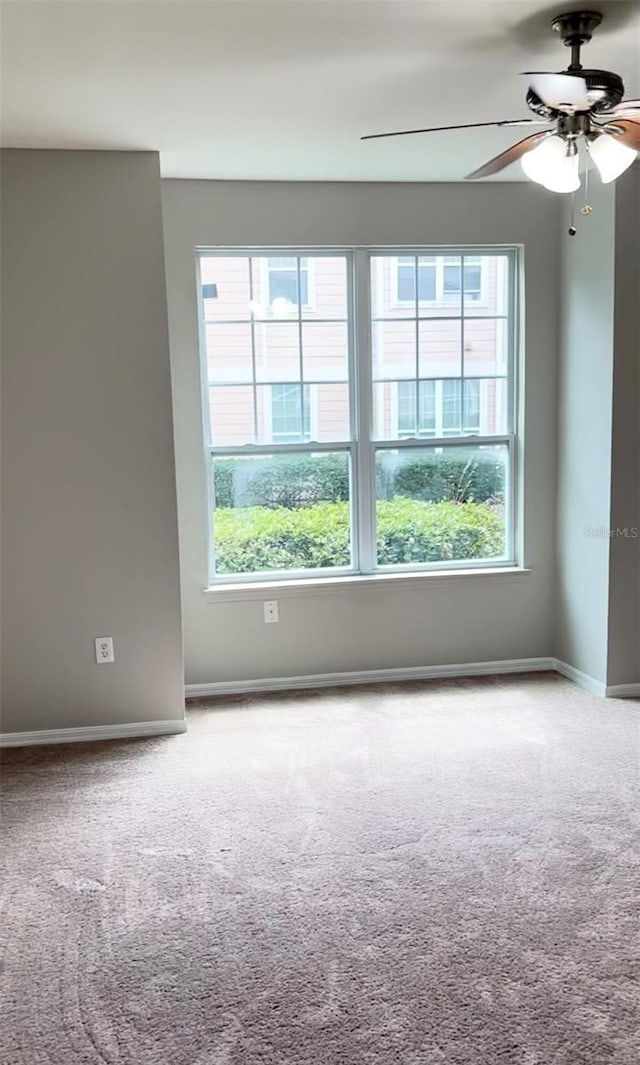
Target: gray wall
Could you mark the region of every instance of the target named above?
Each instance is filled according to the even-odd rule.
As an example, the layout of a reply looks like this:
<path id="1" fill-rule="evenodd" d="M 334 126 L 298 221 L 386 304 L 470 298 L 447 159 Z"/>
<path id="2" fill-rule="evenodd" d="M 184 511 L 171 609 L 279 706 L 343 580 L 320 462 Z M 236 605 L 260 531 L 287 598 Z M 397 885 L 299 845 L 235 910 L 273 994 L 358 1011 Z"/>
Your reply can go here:
<path id="1" fill-rule="evenodd" d="M 590 197 L 594 212 L 587 219 L 578 214 L 578 235 L 572 238 L 566 235 L 570 209 L 566 206 L 560 246 L 561 282 L 558 454 L 557 558 L 557 615 L 556 656 L 602 683 L 606 683 L 609 579 L 609 536 L 590 534 L 590 530 L 608 530 L 610 522 L 614 293 L 614 188 L 593 180 Z"/>
<path id="2" fill-rule="evenodd" d="M 540 656 L 553 654 L 553 585 L 555 504 L 555 392 L 558 270 L 555 260 L 561 209 L 558 197 L 530 184 L 491 185 L 258 183 L 165 181 L 163 194 L 176 443 L 186 675 L 188 683 Z M 201 593 L 207 581 L 205 479 L 202 426 L 195 412 L 200 410 L 194 248 L 198 245 L 283 245 L 466 244 L 521 243 L 526 249 L 526 397 L 523 414 L 526 449 L 522 474 L 526 487 L 523 561 L 532 571 L 515 579 L 477 576 L 449 583 L 440 580 L 408 582 L 400 588 L 361 587 L 282 600 L 280 625 L 264 626 L 260 601 L 209 603 Z"/>
<path id="3" fill-rule="evenodd" d="M 181 718 L 184 709 L 179 593 L 178 553 L 159 169 L 156 154 L 11 150 L 2 156 L 2 622 L 2 728 L 15 731 Z M 117 659 L 113 665 L 94 665 L 93 636 L 113 635 Z"/>
<path id="4" fill-rule="evenodd" d="M 616 535 L 611 539 L 608 659 L 608 685 L 614 685 L 640 682 L 640 169 L 637 164 L 616 184 L 613 420 L 611 526 Z"/>

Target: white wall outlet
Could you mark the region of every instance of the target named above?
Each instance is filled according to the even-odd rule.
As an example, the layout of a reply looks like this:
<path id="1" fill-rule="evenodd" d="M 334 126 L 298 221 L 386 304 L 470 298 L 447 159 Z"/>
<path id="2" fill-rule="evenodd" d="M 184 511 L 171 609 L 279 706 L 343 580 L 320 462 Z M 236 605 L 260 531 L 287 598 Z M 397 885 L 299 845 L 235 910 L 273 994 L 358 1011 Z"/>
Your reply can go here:
<path id="1" fill-rule="evenodd" d="M 264 611 L 264 623 L 279 623 L 279 609 L 277 600 L 271 601 L 264 601 L 263 605 Z"/>
<path id="2" fill-rule="evenodd" d="M 113 638 L 109 636 L 95 638 L 94 642 L 95 646 L 95 656 L 97 664 L 114 663 L 114 651 Z"/>

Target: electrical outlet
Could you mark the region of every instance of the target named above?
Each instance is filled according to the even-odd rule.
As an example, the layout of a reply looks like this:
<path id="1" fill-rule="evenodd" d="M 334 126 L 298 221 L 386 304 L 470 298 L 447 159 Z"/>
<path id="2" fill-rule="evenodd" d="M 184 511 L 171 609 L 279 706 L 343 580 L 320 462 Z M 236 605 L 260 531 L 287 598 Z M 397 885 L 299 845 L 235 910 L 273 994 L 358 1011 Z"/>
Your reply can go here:
<path id="1" fill-rule="evenodd" d="M 263 605 L 264 611 L 264 623 L 279 623 L 279 613 L 278 600 L 272 601 L 264 601 Z"/>
<path id="2" fill-rule="evenodd" d="M 99 637 L 94 639 L 96 663 L 101 664 L 114 663 L 114 651 L 113 638 L 109 636 L 105 637 Z"/>

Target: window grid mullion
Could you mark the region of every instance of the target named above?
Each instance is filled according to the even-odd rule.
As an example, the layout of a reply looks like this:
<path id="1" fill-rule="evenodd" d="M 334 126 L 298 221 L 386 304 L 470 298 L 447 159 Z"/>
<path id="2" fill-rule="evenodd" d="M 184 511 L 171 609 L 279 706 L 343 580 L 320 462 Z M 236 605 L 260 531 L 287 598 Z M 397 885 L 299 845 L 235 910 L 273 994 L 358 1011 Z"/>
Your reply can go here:
<path id="1" fill-rule="evenodd" d="M 296 256 L 297 299 L 298 317 L 297 315 L 299 352 L 299 365 L 300 383 L 299 387 L 300 403 L 300 429 L 301 435 L 304 439 L 304 377 L 303 354 L 302 313 L 302 300 L 301 279 L 300 256 Z"/>
<path id="2" fill-rule="evenodd" d="M 255 324 L 252 316 L 250 329 L 251 343 L 252 375 L 253 415 L 254 441 L 257 445 L 258 439 L 258 413 L 257 390 L 256 352 L 255 335 Z M 249 255 L 248 260 L 249 290 L 250 301 L 253 302 L 254 296 L 253 269 L 252 259 Z"/>
<path id="3" fill-rule="evenodd" d="M 365 574 L 373 571 L 376 563 L 375 498 L 374 454 L 371 442 L 373 435 L 373 395 L 370 266 L 370 255 L 365 251 L 356 251 L 354 257 L 354 327 L 356 342 L 356 374 L 353 386 L 355 390 L 357 407 L 357 425 L 355 487 L 356 509 L 354 527 L 354 533 L 357 537 L 357 555 L 360 571 Z"/>
<path id="4" fill-rule="evenodd" d="M 461 383 L 460 387 L 461 391 L 460 400 L 460 432 L 464 434 L 465 422 L 466 391 L 465 376 L 465 312 L 464 269 L 465 257 L 461 254 L 459 267 L 460 271 L 460 311 L 461 333 Z"/>
<path id="5" fill-rule="evenodd" d="M 419 408 L 420 368 L 419 361 L 420 341 L 419 328 L 420 330 L 419 317 L 419 259 L 417 255 L 414 260 L 415 278 L 415 341 L 416 348 L 415 353 L 415 368 L 416 372 L 415 385 L 415 436 L 417 437 L 419 433 L 419 419 L 420 413 Z"/>

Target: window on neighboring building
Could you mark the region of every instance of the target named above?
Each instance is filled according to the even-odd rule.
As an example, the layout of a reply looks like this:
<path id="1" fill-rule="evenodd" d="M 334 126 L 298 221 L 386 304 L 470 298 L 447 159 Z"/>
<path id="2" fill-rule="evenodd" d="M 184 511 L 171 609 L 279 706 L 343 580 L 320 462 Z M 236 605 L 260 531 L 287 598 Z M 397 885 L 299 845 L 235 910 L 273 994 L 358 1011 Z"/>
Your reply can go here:
<path id="1" fill-rule="evenodd" d="M 304 307 L 309 305 L 309 271 L 306 257 L 271 257 L 267 259 L 268 282 L 268 299 L 270 307 L 276 300 L 284 300 L 296 306 L 300 305 Z"/>
<path id="2" fill-rule="evenodd" d="M 397 410 L 398 434 L 399 438 L 420 437 L 475 435 L 480 433 L 480 401 L 478 380 L 444 379 L 444 380 L 402 381 L 397 384 Z"/>
<path id="3" fill-rule="evenodd" d="M 292 384 L 273 384 L 271 390 L 271 438 L 274 443 L 288 443 L 309 440 L 311 435 L 310 385 Z"/>
<path id="4" fill-rule="evenodd" d="M 482 274 L 483 258 L 479 256 L 464 256 L 464 263 L 459 256 L 398 256 L 395 262 L 395 295 L 397 304 L 415 304 L 417 288 L 417 303 L 457 303 L 461 301 L 462 281 L 464 277 L 464 301 L 470 303 L 479 303 L 482 299 Z"/>
<path id="5" fill-rule="evenodd" d="M 515 442 L 516 299 L 518 255 L 514 248 L 444 254 L 421 248 L 399 256 L 396 251 L 297 251 L 278 257 L 269 251 L 200 252 L 200 302 L 207 459 L 210 470 L 211 582 L 378 572 L 509 563 L 514 561 L 514 502 L 511 471 Z M 285 316 L 265 316 L 265 277 L 270 285 L 269 297 L 286 299 L 294 309 Z M 309 275 L 314 277 L 314 306 L 307 302 Z M 446 304 L 444 308 L 430 299 L 433 291 Z M 399 306 L 389 294 L 408 297 Z M 216 299 L 205 296 L 215 286 Z"/>
<path id="6" fill-rule="evenodd" d="M 421 436 L 436 436 L 436 381 L 400 381 L 397 386 L 398 426 L 398 437 L 403 438 Z"/>
<path id="7" fill-rule="evenodd" d="M 406 302 L 415 303 L 416 297 L 416 283 L 419 302 L 432 302 L 436 300 L 437 290 L 436 265 L 436 259 L 421 257 L 417 259 L 411 256 L 405 256 L 397 258 L 397 292 L 398 302 Z"/>

